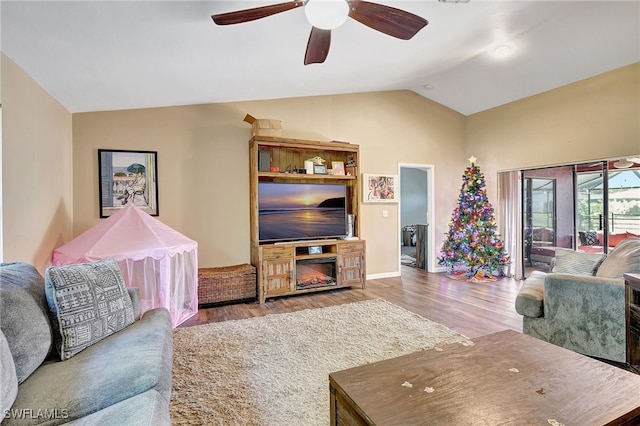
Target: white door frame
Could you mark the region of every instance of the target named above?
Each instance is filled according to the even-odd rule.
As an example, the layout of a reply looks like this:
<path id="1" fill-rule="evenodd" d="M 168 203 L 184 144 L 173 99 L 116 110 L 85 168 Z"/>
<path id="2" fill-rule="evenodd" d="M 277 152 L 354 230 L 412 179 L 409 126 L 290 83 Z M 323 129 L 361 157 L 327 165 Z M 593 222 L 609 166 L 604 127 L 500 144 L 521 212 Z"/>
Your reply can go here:
<path id="1" fill-rule="evenodd" d="M 426 171 L 427 177 L 427 204 L 428 208 L 427 213 L 427 225 L 429 225 L 427 239 L 428 243 L 427 258 L 427 272 L 434 272 L 436 263 L 435 250 L 435 236 L 433 231 L 433 227 L 435 222 L 434 210 L 435 192 L 435 166 L 431 164 L 409 163 L 398 163 L 398 179 L 401 183 L 401 168 L 412 168 Z M 398 270 L 401 276 L 401 256 L 402 234 L 401 230 L 402 206 L 402 197 L 400 197 L 400 202 L 398 216 L 398 222 L 397 227 L 399 235 L 398 244 L 399 251 L 398 262 Z"/>

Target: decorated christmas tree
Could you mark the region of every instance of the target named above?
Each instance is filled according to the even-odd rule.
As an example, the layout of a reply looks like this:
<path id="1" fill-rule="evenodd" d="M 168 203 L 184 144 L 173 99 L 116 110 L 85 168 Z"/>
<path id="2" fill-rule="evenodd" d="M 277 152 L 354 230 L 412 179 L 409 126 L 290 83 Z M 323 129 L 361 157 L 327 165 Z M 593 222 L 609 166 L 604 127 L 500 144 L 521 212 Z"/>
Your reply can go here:
<path id="1" fill-rule="evenodd" d="M 485 179 L 479 168 L 475 164 L 476 158 L 472 156 L 469 160 L 471 164 L 465 171 L 461 190 L 458 200 L 458 205 L 454 210 L 438 261 L 441 266 L 451 267 L 451 276 L 464 277 L 470 280 L 490 280 L 495 278 L 492 274 L 502 272 L 502 268 L 511 262 L 497 234 L 493 207 L 488 201 L 485 189 Z"/>

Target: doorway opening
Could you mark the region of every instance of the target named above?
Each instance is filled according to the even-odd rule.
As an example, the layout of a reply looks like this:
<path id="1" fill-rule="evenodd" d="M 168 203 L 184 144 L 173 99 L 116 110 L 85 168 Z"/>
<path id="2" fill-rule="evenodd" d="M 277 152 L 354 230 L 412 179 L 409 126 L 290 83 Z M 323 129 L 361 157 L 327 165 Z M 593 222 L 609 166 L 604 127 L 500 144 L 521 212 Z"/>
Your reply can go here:
<path id="1" fill-rule="evenodd" d="M 398 172 L 400 179 L 400 201 L 398 218 L 400 255 L 399 260 L 399 271 L 402 271 L 402 265 L 412 266 L 433 272 L 435 263 L 435 257 L 433 232 L 429 232 L 429 225 L 434 222 L 433 214 L 434 196 L 434 166 L 429 164 L 399 163 Z"/>

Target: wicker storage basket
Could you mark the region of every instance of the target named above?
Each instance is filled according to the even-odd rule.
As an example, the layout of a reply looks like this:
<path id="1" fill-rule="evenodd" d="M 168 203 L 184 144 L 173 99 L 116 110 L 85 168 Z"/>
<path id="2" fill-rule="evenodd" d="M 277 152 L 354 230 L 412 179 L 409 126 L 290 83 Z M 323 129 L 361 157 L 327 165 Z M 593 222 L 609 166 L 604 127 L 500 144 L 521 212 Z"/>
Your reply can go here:
<path id="1" fill-rule="evenodd" d="M 256 268 L 248 264 L 241 264 L 232 266 L 209 268 L 200 268 L 198 271 L 198 301 L 199 305 L 247 299 L 256 297 Z"/>

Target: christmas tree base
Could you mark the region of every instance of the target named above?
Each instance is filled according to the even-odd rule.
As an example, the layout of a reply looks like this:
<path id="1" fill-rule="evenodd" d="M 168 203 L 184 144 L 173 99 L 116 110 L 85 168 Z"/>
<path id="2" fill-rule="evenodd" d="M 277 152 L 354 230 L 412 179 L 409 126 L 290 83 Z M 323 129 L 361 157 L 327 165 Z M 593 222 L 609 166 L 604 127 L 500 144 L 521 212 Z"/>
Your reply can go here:
<path id="1" fill-rule="evenodd" d="M 475 282 L 481 283 L 484 282 L 493 282 L 499 279 L 493 275 L 482 270 L 477 270 L 474 274 L 472 271 L 464 270 L 456 270 L 448 273 L 447 274 L 448 277 L 454 280 L 460 281 Z"/>

